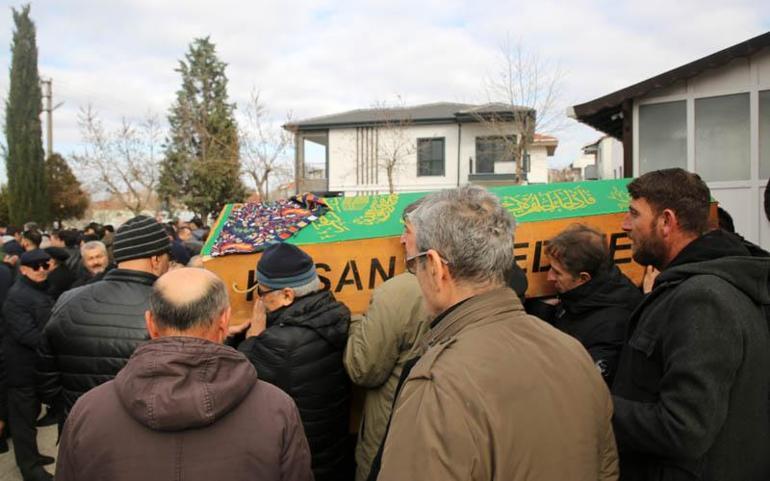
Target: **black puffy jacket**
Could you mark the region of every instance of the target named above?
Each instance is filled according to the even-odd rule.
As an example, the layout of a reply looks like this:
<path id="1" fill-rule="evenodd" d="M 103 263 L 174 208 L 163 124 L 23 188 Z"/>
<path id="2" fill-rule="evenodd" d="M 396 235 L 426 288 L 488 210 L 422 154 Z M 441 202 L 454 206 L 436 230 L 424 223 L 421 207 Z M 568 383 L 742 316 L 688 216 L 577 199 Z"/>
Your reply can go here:
<path id="1" fill-rule="evenodd" d="M 267 328 L 261 335 L 248 338 L 240 344 L 239 350 L 245 354 L 255 366 L 260 378 L 279 387 L 293 398 L 298 407 L 311 450 L 313 471 L 317 481 L 342 479 L 351 455 L 348 443 L 350 382 L 343 365 L 343 354 L 346 344 L 350 313 L 348 308 L 335 300 L 329 291 L 321 291 L 296 299 L 293 304 L 268 314 Z"/>
<path id="2" fill-rule="evenodd" d="M 65 292 L 56 303 L 39 348 L 38 375 L 40 394 L 43 400 L 61 407 L 65 417 L 79 397 L 88 390 L 112 379 L 125 364 L 136 348 L 149 338 L 145 325 L 144 314 L 148 307 L 152 286 L 157 278 L 151 274 L 127 269 L 115 269 L 106 274 L 102 281 Z"/>
<path id="3" fill-rule="evenodd" d="M 8 292 L 3 308 L 4 332 L 2 348 L 4 353 L 7 373 L 7 387 L 36 386 L 35 367 L 37 351 L 43 329 L 50 316 L 53 300 L 46 292 L 47 283 L 36 283 L 22 275 L 18 275 L 16 280 Z"/>
<path id="4" fill-rule="evenodd" d="M 643 299 L 643 294 L 615 265 L 607 272 L 601 273 L 586 283 L 559 295 L 561 302 L 558 306 L 542 306 L 537 309 L 531 309 L 531 313 L 547 321 L 560 330 L 578 339 L 590 354 L 608 385 L 612 385 L 620 352 L 623 346 L 630 316 Z"/>

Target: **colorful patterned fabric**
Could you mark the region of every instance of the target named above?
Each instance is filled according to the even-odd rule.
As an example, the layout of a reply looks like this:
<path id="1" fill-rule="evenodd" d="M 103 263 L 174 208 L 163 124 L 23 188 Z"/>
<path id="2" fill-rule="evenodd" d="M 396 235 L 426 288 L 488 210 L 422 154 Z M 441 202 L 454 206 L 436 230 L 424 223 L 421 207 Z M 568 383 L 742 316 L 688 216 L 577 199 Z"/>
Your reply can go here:
<path id="1" fill-rule="evenodd" d="M 210 255 L 217 256 L 238 253 L 247 253 L 260 252 L 272 244 L 285 241 L 327 212 L 328 207 L 324 200 L 309 193 L 273 202 L 236 204 L 229 212 L 222 226 L 216 241 L 212 247 Z"/>

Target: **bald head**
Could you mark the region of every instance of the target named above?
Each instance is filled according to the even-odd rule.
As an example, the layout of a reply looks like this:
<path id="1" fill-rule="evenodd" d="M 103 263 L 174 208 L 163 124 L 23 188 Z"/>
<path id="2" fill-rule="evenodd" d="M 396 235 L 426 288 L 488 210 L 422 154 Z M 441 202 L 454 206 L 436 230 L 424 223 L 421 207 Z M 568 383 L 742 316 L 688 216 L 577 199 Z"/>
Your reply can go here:
<path id="1" fill-rule="evenodd" d="M 154 285 L 150 300 L 150 313 L 156 326 L 160 329 L 180 333 L 192 330 L 205 330 L 212 326 L 228 308 L 229 304 L 225 286 L 221 279 L 208 270 L 192 268 L 181 268 L 170 271 L 159 278 Z"/>

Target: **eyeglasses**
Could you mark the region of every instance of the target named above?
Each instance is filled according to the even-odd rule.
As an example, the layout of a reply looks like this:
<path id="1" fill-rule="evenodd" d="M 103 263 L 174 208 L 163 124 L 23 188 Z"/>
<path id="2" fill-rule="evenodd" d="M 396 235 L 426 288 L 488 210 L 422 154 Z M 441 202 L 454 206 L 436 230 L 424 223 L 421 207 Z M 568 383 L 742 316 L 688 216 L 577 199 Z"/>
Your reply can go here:
<path id="1" fill-rule="evenodd" d="M 268 294 L 272 292 L 274 292 L 278 289 L 271 289 L 263 290 L 262 291 L 261 286 L 258 285 L 256 290 L 257 294 L 259 297 L 263 297 Z"/>
<path id="2" fill-rule="evenodd" d="M 406 270 L 412 274 L 416 274 L 416 260 L 420 257 L 424 256 L 428 254 L 430 250 L 425 250 L 427 251 L 420 252 L 412 256 L 405 259 Z M 439 258 L 445 265 L 449 265 L 448 261 L 442 257 L 439 256 Z"/>
<path id="3" fill-rule="evenodd" d="M 46 270 L 49 268 L 49 262 L 46 262 L 38 264 L 32 266 L 28 266 L 34 271 L 37 271 L 41 269 Z"/>

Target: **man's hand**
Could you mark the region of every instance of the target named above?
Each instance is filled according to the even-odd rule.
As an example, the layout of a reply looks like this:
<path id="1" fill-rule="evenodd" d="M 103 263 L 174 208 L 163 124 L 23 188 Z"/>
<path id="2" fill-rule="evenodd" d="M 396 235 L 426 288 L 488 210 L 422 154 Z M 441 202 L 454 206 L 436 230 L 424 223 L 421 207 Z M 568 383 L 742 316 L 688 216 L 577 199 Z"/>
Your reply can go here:
<path id="1" fill-rule="evenodd" d="M 232 325 L 228 326 L 228 331 L 227 336 L 232 337 L 238 335 L 242 333 L 248 329 L 251 323 L 250 320 L 238 325 Z"/>
<path id="2" fill-rule="evenodd" d="M 651 266 L 646 266 L 642 283 L 642 289 L 644 294 L 648 293 L 652 290 L 655 280 L 660 273 L 660 271 L 650 265 Z"/>
<path id="3" fill-rule="evenodd" d="M 266 328 L 266 310 L 261 298 L 257 298 L 254 303 L 252 314 L 249 324 L 249 327 L 247 333 L 247 337 L 259 336 Z"/>

